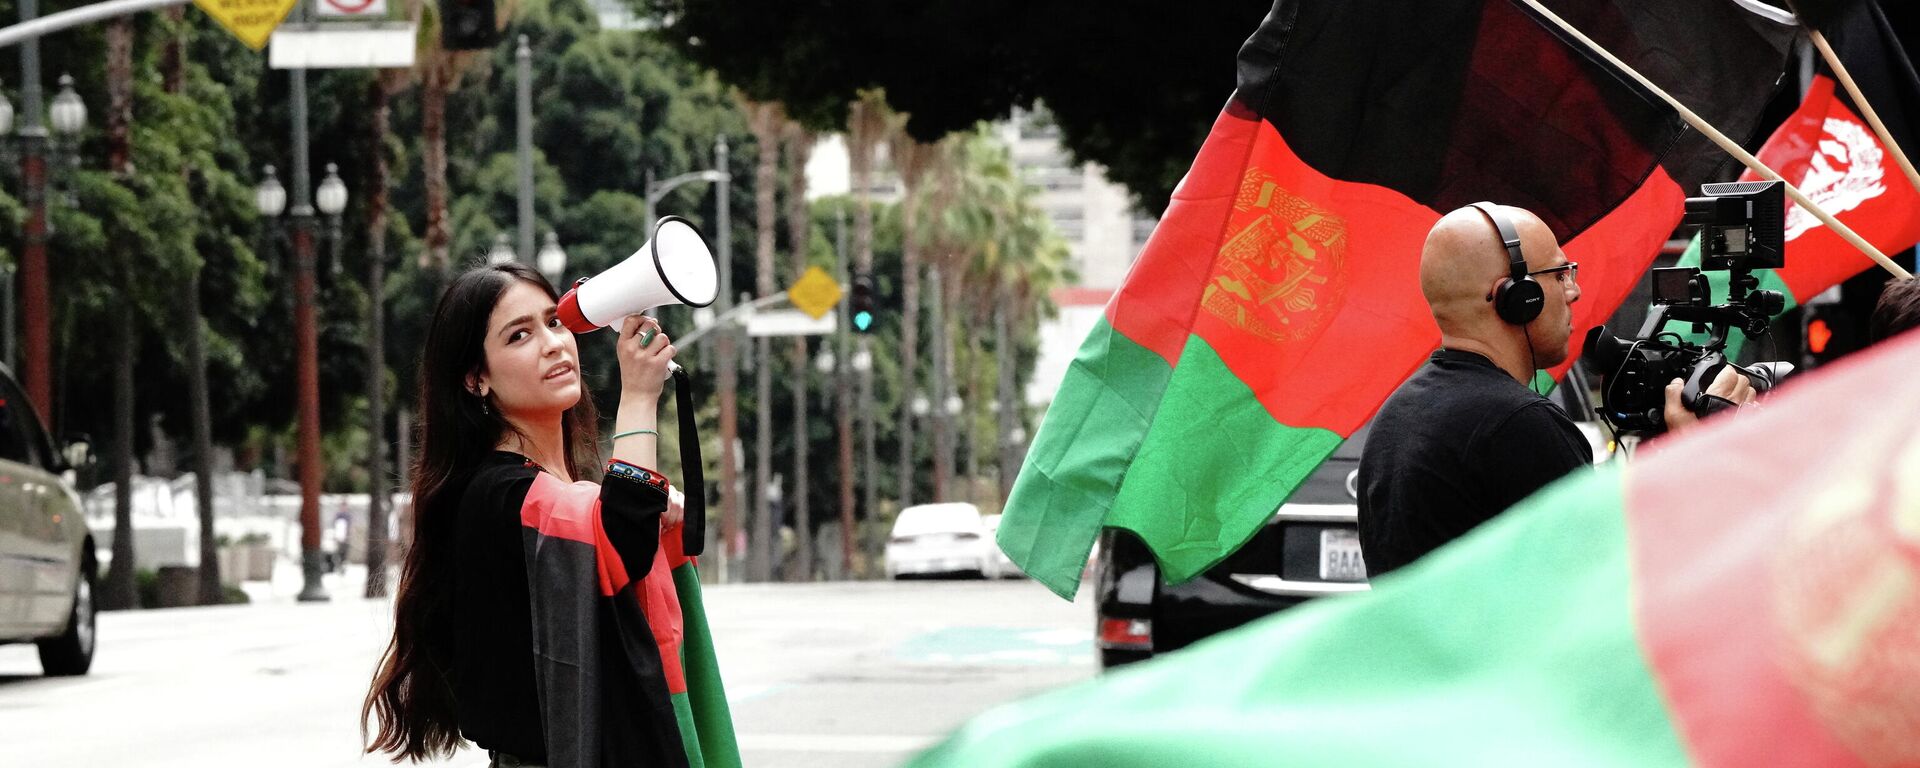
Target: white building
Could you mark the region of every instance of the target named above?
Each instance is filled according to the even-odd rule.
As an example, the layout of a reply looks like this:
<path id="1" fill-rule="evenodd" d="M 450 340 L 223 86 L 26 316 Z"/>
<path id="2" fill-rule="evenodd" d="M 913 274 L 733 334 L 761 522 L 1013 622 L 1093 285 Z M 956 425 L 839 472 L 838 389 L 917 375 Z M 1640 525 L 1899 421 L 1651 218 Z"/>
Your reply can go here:
<path id="1" fill-rule="evenodd" d="M 1028 403 L 1042 407 L 1050 403 L 1078 349 L 1098 323 L 1113 292 L 1120 287 L 1156 221 L 1135 209 L 1128 189 L 1108 179 L 1103 168 L 1093 163 L 1074 164 L 1047 112 L 1021 112 L 995 127 L 1012 149 L 1013 161 L 1024 178 L 1041 190 L 1039 202 L 1069 244 L 1071 260 L 1079 281 L 1052 294 L 1059 313 L 1039 328 L 1040 350 L 1027 390 Z"/>

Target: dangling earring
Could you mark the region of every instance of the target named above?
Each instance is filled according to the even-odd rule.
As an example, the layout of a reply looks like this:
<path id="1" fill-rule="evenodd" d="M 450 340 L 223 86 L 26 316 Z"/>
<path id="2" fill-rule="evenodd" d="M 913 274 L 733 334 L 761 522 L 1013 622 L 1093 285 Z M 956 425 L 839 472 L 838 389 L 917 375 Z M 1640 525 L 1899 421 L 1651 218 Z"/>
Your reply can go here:
<path id="1" fill-rule="evenodd" d="M 478 398 L 483 414 L 490 415 L 491 411 L 488 402 L 487 391 L 483 389 L 475 395 Z"/>

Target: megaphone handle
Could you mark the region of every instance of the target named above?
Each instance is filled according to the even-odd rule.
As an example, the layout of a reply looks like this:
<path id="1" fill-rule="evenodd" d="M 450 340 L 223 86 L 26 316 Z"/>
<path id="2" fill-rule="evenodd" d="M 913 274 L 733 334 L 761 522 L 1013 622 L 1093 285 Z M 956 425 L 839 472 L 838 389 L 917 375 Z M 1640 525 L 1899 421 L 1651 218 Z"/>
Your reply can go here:
<path id="1" fill-rule="evenodd" d="M 676 387 L 676 408 L 679 425 L 680 454 L 683 477 L 682 487 L 685 495 L 682 534 L 682 547 L 685 555 L 691 558 L 702 553 L 704 547 L 706 524 L 705 494 L 700 444 L 697 431 L 696 414 L 689 377 L 678 364 L 670 364 L 670 371 Z"/>

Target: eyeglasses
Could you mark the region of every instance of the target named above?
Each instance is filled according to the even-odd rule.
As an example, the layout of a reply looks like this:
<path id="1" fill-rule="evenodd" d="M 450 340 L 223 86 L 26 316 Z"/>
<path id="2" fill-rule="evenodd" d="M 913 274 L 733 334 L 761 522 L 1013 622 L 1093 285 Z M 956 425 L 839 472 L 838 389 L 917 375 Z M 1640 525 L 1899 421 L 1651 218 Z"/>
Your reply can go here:
<path id="1" fill-rule="evenodd" d="M 1536 271 L 1528 272 L 1529 277 L 1548 274 L 1555 274 L 1558 280 L 1563 284 L 1577 282 L 1579 263 L 1570 261 L 1566 263 Z"/>

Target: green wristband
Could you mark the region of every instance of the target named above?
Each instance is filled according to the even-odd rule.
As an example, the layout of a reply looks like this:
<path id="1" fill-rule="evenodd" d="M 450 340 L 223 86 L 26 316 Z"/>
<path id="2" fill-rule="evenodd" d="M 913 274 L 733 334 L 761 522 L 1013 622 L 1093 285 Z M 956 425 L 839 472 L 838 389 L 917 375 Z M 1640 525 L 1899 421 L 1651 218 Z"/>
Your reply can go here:
<path id="1" fill-rule="evenodd" d="M 616 433 L 612 439 L 616 441 L 625 437 L 641 435 L 653 435 L 658 437 L 659 433 L 651 429 L 642 429 Z"/>

